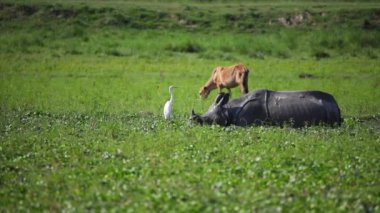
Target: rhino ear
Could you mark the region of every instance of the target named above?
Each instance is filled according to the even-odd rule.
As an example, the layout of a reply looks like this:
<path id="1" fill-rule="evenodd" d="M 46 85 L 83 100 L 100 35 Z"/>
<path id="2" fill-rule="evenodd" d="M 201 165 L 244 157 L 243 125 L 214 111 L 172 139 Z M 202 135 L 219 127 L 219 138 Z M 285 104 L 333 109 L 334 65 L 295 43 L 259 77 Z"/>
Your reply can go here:
<path id="1" fill-rule="evenodd" d="M 193 117 L 195 114 L 194 109 L 192 109 L 191 114 Z"/>
<path id="2" fill-rule="evenodd" d="M 228 103 L 230 95 L 229 93 L 225 94 L 227 93 L 221 93 L 222 97 L 221 97 L 216 105 L 217 106 L 222 106 L 226 104 L 227 103 Z"/>
<path id="3" fill-rule="evenodd" d="M 221 92 L 223 93 L 219 93 L 216 98 L 214 102 L 215 106 L 216 105 L 220 102 L 221 98 L 222 100 L 223 98 L 225 94 L 226 93 Z"/>
<path id="4" fill-rule="evenodd" d="M 221 105 L 222 104 L 223 105 L 227 103 L 228 103 L 230 97 L 230 93 L 226 93 L 223 97 Z"/>

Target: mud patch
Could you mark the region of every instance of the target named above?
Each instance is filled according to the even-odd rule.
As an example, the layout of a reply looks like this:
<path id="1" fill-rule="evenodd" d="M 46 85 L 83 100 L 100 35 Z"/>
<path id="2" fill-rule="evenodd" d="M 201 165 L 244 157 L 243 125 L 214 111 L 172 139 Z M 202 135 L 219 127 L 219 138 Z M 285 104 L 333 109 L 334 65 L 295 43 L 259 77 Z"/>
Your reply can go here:
<path id="1" fill-rule="evenodd" d="M 300 25 L 307 21 L 308 20 L 312 18 L 311 13 L 310 13 L 306 11 L 305 12 L 298 14 L 293 15 L 289 15 L 285 17 L 281 17 L 277 19 L 280 24 L 287 27 L 295 26 Z"/>
<path id="2" fill-rule="evenodd" d="M 380 125 L 380 114 L 377 114 L 373 115 L 365 116 L 361 117 L 357 117 L 357 120 L 362 123 L 367 122 L 373 122 L 378 123 L 379 127 Z"/>
<path id="3" fill-rule="evenodd" d="M 369 17 L 363 21 L 362 28 L 366 30 L 380 30 L 380 10 L 374 10 L 370 16 Z"/>
<path id="4" fill-rule="evenodd" d="M 301 79 L 313 79 L 318 78 L 316 75 L 308 73 L 301 73 L 297 76 Z"/>
<path id="5" fill-rule="evenodd" d="M 376 114 L 374 115 L 365 116 L 359 117 L 360 116 L 356 117 L 348 118 L 347 121 L 348 123 L 350 120 L 354 120 L 356 122 L 361 124 L 362 125 L 367 126 L 365 127 L 369 130 L 367 131 L 372 131 L 379 135 L 380 133 L 380 114 Z"/>
<path id="6" fill-rule="evenodd" d="M 328 52 L 324 51 L 318 51 L 313 54 L 316 59 L 319 60 L 323 59 L 330 58 L 330 54 Z"/>

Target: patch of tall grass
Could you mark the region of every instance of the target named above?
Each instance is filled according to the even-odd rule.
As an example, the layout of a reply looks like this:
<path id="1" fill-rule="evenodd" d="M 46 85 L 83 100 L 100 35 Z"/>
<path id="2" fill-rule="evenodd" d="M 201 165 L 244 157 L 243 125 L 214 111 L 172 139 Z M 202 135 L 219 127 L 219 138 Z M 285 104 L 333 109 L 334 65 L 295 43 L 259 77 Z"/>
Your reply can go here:
<path id="1" fill-rule="evenodd" d="M 92 54 L 117 56 L 150 55 L 165 54 L 170 55 L 178 53 L 198 53 L 200 57 L 211 58 L 221 57 L 228 59 L 244 56 L 255 58 L 275 57 L 280 58 L 324 58 L 340 56 L 366 57 L 374 59 L 379 56 L 379 34 L 378 27 L 375 17 L 378 11 L 367 9 L 347 10 L 322 12 L 306 11 L 312 17 L 299 26 L 285 27 L 275 20 L 280 17 L 290 17 L 301 12 L 296 10 L 292 13 L 280 10 L 265 13 L 259 9 L 248 7 L 235 14 L 224 10 L 218 11 L 212 10 L 206 13 L 197 6 L 177 7 L 173 13 L 152 9 L 142 9 L 135 6 L 119 8 L 99 8 L 86 5 L 66 6 L 54 4 L 34 4 L 30 5 L 6 3 L 2 6 L 1 13 L 3 21 L 1 26 L 2 30 L 0 37 L 0 52 L 8 52 L 23 51 L 31 53 L 36 52 L 53 52 L 58 50 L 58 54 Z M 252 24 L 250 28 L 240 26 Z M 208 25 L 203 22 L 209 20 Z"/>

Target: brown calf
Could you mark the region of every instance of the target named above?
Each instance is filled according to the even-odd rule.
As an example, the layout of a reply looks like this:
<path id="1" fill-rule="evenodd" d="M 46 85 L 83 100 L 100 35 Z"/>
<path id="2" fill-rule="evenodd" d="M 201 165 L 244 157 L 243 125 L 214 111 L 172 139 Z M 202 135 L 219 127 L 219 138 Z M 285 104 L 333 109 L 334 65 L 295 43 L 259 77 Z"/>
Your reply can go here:
<path id="1" fill-rule="evenodd" d="M 230 93 L 230 89 L 239 85 L 242 94 L 248 93 L 248 76 L 249 70 L 245 65 L 241 64 L 231 66 L 227 67 L 216 67 L 213 71 L 211 76 L 204 86 L 202 86 L 199 92 L 200 96 L 206 99 L 211 90 L 218 88 L 220 93 L 222 88 L 227 88 Z"/>

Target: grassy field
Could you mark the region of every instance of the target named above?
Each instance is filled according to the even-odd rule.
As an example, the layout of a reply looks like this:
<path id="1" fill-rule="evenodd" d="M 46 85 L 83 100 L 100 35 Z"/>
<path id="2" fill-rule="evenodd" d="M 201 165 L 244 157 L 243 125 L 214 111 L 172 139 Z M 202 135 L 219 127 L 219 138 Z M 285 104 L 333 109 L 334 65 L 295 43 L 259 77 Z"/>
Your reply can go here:
<path id="1" fill-rule="evenodd" d="M 256 2 L 236 1 L 110 1 L 9 1 L 5 0 L 0 2 L 0 212 L 39 211 L 62 212 L 105 211 L 152 212 L 380 212 L 380 51 L 380 4 L 376 1 L 260 1 Z M 249 89 L 298 90 L 312 89 L 326 91 L 335 97 L 341 109 L 344 120 L 342 127 L 330 128 L 321 126 L 297 129 L 285 127 L 254 126 L 249 128 L 189 125 L 188 118 L 192 108 L 201 113 L 206 111 L 217 93 L 213 91 L 208 99 L 202 101 L 198 96 L 198 90 L 209 77 L 214 67 L 244 62 L 250 69 Z M 179 86 L 174 92 L 174 120 L 164 121 L 162 114 L 164 102 L 169 98 L 168 85 Z M 231 96 L 237 97 L 241 94 L 236 87 Z M 294 18 L 300 14 L 303 20 L 297 24 Z M 282 24 L 279 19 L 288 21 Z"/>

